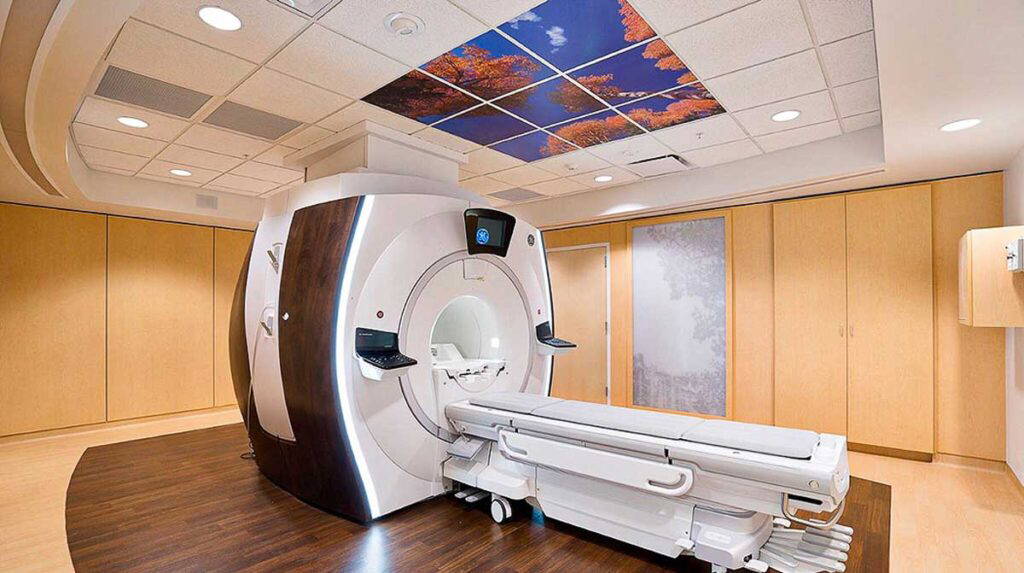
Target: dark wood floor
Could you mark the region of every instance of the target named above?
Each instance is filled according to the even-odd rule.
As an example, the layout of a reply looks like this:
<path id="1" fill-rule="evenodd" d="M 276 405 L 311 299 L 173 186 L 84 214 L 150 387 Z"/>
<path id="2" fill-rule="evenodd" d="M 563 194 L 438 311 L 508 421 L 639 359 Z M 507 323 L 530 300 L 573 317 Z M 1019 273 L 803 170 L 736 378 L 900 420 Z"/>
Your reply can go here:
<path id="1" fill-rule="evenodd" d="M 484 503 L 471 508 L 447 496 L 410 507 L 365 526 L 319 511 L 294 499 L 261 476 L 253 463 L 238 456 L 248 449 L 244 431 L 239 424 L 87 449 L 75 470 L 68 492 L 66 516 L 68 544 L 77 571 L 438 571 L 494 570 L 505 571 L 613 570 L 632 571 L 709 571 L 709 566 L 689 558 L 671 560 L 520 509 L 519 517 L 505 526 L 492 523 Z M 854 478 L 843 522 L 857 529 L 847 571 L 888 571 L 890 487 Z"/>

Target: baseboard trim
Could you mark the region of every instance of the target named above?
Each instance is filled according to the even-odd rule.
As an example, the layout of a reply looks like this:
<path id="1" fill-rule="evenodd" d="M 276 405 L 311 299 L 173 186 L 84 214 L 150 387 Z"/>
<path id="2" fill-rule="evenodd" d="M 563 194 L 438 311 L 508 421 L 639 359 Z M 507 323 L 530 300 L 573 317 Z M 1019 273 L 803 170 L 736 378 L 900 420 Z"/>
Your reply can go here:
<path id="1" fill-rule="evenodd" d="M 933 453 L 906 450 L 863 444 L 848 442 L 848 450 L 856 452 L 904 459 L 929 463 L 933 461 Z"/>
<path id="2" fill-rule="evenodd" d="M 1013 470 L 1008 464 L 1004 464 L 1005 470 L 1008 475 L 1010 480 L 1016 487 L 1022 498 L 1024 498 L 1024 485 Z"/>
<path id="3" fill-rule="evenodd" d="M 190 417 L 221 414 L 239 410 L 238 405 L 226 405 L 200 409 L 149 416 L 74 426 L 1 436 L 0 437 L 0 445 L 28 441 L 108 430 L 109 429 Z"/>

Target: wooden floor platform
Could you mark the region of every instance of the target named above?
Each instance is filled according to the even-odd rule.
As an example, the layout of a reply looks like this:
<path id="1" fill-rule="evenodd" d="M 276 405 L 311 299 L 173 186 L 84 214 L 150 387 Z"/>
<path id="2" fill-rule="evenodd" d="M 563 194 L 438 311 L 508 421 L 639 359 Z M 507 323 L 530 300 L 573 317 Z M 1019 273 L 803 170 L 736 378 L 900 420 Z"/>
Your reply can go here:
<path id="1" fill-rule="evenodd" d="M 84 453 L 73 475 L 67 492 L 66 521 L 69 548 L 76 571 L 457 571 L 480 570 L 527 571 L 601 570 L 632 571 L 709 571 L 708 565 L 689 558 L 673 560 L 543 517 L 539 512 L 522 511 L 513 522 L 501 525 L 493 523 L 483 503 L 471 508 L 447 496 L 410 507 L 365 526 L 316 510 L 292 497 L 261 476 L 253 462 L 238 457 L 248 449 L 245 434 L 240 424 L 90 448 Z M 846 571 L 888 572 L 889 553 L 890 487 L 854 477 L 843 522 L 857 529 Z"/>

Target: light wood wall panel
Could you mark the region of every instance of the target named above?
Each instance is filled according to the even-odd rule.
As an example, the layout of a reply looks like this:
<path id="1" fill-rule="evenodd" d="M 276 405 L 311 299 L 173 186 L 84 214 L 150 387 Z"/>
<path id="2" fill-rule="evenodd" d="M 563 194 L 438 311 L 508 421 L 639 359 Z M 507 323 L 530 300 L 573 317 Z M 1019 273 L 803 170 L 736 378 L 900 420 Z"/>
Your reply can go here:
<path id="1" fill-rule="evenodd" d="M 216 228 L 214 232 L 214 333 L 214 405 L 219 406 L 236 404 L 230 366 L 228 336 L 231 310 L 235 289 L 241 269 L 252 241 L 253 232 Z"/>
<path id="2" fill-rule="evenodd" d="M 213 291 L 213 228 L 115 217 L 109 217 L 108 325 L 109 363 L 108 383 L 109 419 L 115 420 L 212 407 L 214 403 L 213 362 Z"/>
<path id="3" fill-rule="evenodd" d="M 608 279 L 606 265 L 607 246 L 598 246 L 548 252 L 548 264 L 552 285 L 552 294 L 555 316 L 555 328 L 558 336 L 576 343 L 575 351 L 555 357 L 551 392 L 552 396 L 598 403 L 608 403 L 608 339 L 606 331 L 608 316 Z"/>
<path id="4" fill-rule="evenodd" d="M 59 210 L 0 204 L 0 435 L 5 435 L 100 422 L 105 419 L 105 306 L 106 224 L 104 216 Z"/>
<path id="5" fill-rule="evenodd" d="M 779 426 L 801 428 L 843 435 L 847 434 L 847 376 L 846 309 L 847 286 L 846 277 L 846 235 L 845 196 L 819 198 L 780 203 L 773 206 L 774 302 L 775 359 L 774 370 L 774 423 Z"/>
<path id="6" fill-rule="evenodd" d="M 773 357 L 774 345 L 772 205 L 762 204 L 733 209 L 732 227 L 734 312 L 733 317 L 734 339 L 734 419 L 748 423 L 772 424 L 774 419 Z"/>
<path id="7" fill-rule="evenodd" d="M 958 323 L 958 243 L 961 236 L 970 229 L 997 227 L 1003 225 L 1003 190 L 1002 173 L 937 181 L 932 186 L 935 310 L 935 427 L 936 452 L 997 460 L 1005 459 L 1005 329 L 969 327 Z"/>
<path id="8" fill-rule="evenodd" d="M 933 452 L 934 337 L 933 319 L 931 190 L 929 184 L 904 188 L 851 194 L 847 198 L 847 238 L 849 350 L 848 437 L 850 442 L 910 451 Z"/>

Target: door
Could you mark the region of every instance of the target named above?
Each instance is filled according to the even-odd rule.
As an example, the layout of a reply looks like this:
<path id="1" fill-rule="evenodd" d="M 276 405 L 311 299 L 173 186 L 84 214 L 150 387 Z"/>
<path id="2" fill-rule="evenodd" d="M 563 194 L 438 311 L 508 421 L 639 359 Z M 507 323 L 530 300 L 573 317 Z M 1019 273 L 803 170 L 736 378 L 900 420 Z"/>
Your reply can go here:
<path id="1" fill-rule="evenodd" d="M 933 451 L 933 370 L 934 366 L 931 198 L 930 186 L 925 185 L 901 189 L 852 194 L 847 199 L 849 312 L 849 440 L 854 443 L 925 452 Z"/>
<path id="2" fill-rule="evenodd" d="M 555 397 L 601 403 L 608 402 L 608 304 L 607 245 L 553 249 L 547 253 L 553 300 L 555 333 L 558 337 L 577 343 L 575 351 L 555 357 L 551 393 Z"/>
<path id="3" fill-rule="evenodd" d="M 778 204 L 773 207 L 775 332 L 775 425 L 798 428 L 842 435 L 847 433 L 846 254 L 846 229 L 845 198 L 840 196 L 802 200 Z"/>

